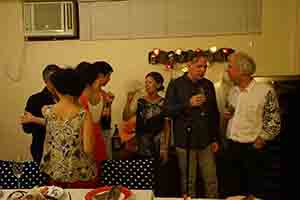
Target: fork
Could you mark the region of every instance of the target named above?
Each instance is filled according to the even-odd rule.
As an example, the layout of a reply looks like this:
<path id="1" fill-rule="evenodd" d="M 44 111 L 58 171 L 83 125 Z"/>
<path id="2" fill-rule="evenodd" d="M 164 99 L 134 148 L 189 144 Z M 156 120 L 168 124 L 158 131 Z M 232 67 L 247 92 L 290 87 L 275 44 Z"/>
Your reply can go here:
<path id="1" fill-rule="evenodd" d="M 73 200 L 72 199 L 70 192 L 68 192 L 69 200 Z"/>

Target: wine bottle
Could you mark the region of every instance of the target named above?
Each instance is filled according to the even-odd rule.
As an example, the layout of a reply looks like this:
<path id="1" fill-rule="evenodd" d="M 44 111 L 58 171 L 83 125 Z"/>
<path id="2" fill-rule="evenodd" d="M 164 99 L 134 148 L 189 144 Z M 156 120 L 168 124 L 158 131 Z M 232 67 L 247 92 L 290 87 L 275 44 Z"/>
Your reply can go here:
<path id="1" fill-rule="evenodd" d="M 104 130 L 110 130 L 111 128 L 111 103 L 109 102 L 105 102 L 103 106 L 103 108 L 101 116 L 100 123 L 103 131 Z"/>
<path id="2" fill-rule="evenodd" d="M 121 149 L 121 139 L 119 135 L 119 131 L 118 126 L 119 125 L 115 124 L 114 134 L 113 134 L 111 143 L 112 145 L 112 149 L 113 151 L 117 151 Z"/>

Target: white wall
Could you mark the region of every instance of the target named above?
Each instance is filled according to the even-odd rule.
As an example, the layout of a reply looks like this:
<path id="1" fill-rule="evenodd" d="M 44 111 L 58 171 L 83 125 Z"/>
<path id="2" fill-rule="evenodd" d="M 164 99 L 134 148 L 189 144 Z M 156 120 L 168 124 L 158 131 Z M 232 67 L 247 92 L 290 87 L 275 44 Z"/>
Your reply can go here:
<path id="1" fill-rule="evenodd" d="M 295 62 L 295 36 L 291 35 L 295 29 L 296 15 L 296 0 L 263 0 L 263 33 L 259 35 L 234 35 L 230 36 L 183 38 L 157 39 L 115 40 L 93 41 L 59 41 L 37 42 L 23 42 L 22 29 L 22 13 L 21 0 L 0 0 L 0 20 L 1 24 L 0 39 L 0 87 L 2 95 L 0 102 L 1 109 L 0 126 L 0 159 L 14 159 L 21 154 L 29 155 L 30 136 L 24 134 L 17 122 L 17 118 L 23 111 L 25 103 L 29 95 L 40 90 L 43 86 L 41 71 L 46 64 L 52 63 L 74 65 L 84 60 L 88 61 L 105 60 L 112 64 L 114 71 L 109 87 L 117 96 L 113 106 L 113 122 L 119 122 L 121 118 L 121 111 L 125 101 L 126 85 L 129 80 L 142 80 L 148 71 L 161 71 L 168 81 L 171 72 L 166 72 L 162 66 L 154 66 L 147 63 L 148 52 L 156 47 L 166 50 L 179 48 L 188 49 L 200 48 L 205 49 L 211 46 L 224 47 L 229 47 L 247 52 L 257 60 L 259 75 L 279 75 L 300 73 L 300 66 L 296 67 Z M 222 66 L 215 66 L 214 71 L 221 72 Z"/>

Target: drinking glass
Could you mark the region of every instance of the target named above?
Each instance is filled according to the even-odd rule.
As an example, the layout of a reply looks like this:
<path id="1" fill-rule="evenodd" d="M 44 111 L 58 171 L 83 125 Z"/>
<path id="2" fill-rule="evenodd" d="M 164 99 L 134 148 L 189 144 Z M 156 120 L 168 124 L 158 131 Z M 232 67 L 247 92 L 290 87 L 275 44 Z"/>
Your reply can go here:
<path id="1" fill-rule="evenodd" d="M 227 101 L 226 100 L 225 107 L 225 112 L 229 114 L 233 115 L 235 111 L 235 109 L 232 104 L 231 104 Z"/>
<path id="2" fill-rule="evenodd" d="M 12 164 L 12 170 L 14 175 L 17 179 L 18 190 L 19 188 L 20 190 L 21 185 L 20 183 L 20 179 L 23 173 L 23 164 L 24 163 L 20 162 L 13 161 Z"/>
<path id="3" fill-rule="evenodd" d="M 198 87 L 196 91 L 196 94 L 199 95 L 204 95 L 205 97 L 205 94 L 206 96 L 205 91 L 203 87 Z"/>
<path id="4" fill-rule="evenodd" d="M 206 95 L 205 89 L 202 87 L 198 87 L 196 91 L 196 95 L 200 95 L 205 97 Z M 201 114 L 201 116 L 205 116 L 206 113 L 205 102 L 200 106 L 201 110 L 200 116 Z"/>

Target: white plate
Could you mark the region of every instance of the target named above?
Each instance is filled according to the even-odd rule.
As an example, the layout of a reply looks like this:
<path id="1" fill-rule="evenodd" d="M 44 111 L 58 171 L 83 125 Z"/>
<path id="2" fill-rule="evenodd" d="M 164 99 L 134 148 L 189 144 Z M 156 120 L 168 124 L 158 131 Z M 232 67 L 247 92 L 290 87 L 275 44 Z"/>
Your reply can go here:
<path id="1" fill-rule="evenodd" d="M 39 190 L 42 191 L 46 189 L 47 187 L 47 191 L 46 192 L 42 192 L 43 195 L 47 197 L 51 197 L 58 200 L 63 200 L 67 199 L 67 193 L 63 190 L 65 189 L 55 186 L 42 186 L 44 187 L 40 187 Z"/>
<path id="2" fill-rule="evenodd" d="M 225 200 L 242 200 L 247 196 L 238 195 L 236 196 L 227 197 Z M 263 199 L 254 198 L 254 200 L 261 200 Z"/>
<path id="3" fill-rule="evenodd" d="M 110 192 L 108 191 L 102 191 L 104 192 L 100 192 L 96 194 L 93 198 L 93 200 L 97 200 L 97 196 L 100 195 Z M 125 194 L 121 192 L 119 199 L 120 200 L 124 200 L 125 196 Z"/>

